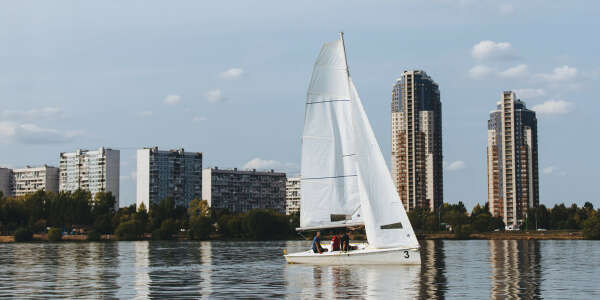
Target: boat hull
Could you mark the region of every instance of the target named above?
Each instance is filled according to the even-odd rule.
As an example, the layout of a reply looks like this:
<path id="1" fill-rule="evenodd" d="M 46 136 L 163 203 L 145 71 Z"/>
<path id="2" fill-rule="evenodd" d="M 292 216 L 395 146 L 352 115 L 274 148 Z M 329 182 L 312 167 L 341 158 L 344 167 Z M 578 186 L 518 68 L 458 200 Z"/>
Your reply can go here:
<path id="1" fill-rule="evenodd" d="M 328 265 L 421 265 L 420 250 L 415 248 L 410 249 L 406 248 L 375 249 L 367 248 L 345 252 L 341 251 L 327 252 L 320 254 L 311 252 L 312 250 L 284 255 L 287 262 L 291 264 L 305 264 Z"/>

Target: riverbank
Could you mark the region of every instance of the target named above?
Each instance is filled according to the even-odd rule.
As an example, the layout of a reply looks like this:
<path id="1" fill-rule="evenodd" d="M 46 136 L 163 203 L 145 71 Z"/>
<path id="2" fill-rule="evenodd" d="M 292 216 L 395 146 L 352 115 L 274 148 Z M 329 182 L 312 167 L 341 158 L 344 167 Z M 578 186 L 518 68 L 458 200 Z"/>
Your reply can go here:
<path id="1" fill-rule="evenodd" d="M 556 231 L 516 232 L 502 232 L 474 233 L 469 235 L 468 239 L 491 240 L 580 240 L 584 239 L 582 232 L 580 231 L 554 230 Z M 456 239 L 455 234 L 450 232 L 439 232 L 435 233 L 417 233 L 418 240 L 449 240 Z M 66 241 L 83 242 L 87 241 L 87 235 L 64 235 L 61 240 Z M 47 241 L 47 234 L 33 234 L 33 240 L 42 242 Z M 0 236 L 0 243 L 7 243 L 14 242 L 14 236 Z M 102 235 L 100 241 L 117 241 L 115 235 Z M 365 236 L 361 234 L 351 234 L 351 240 L 366 240 Z M 226 239 L 220 236 L 213 235 L 210 240 L 233 240 L 237 241 L 245 239 Z M 190 240 L 184 235 L 176 237 L 176 240 Z M 151 234 L 146 234 L 142 240 L 151 240 Z M 328 240 L 327 236 L 324 236 L 324 240 Z M 311 239 L 308 235 L 305 239 Z"/>
<path id="2" fill-rule="evenodd" d="M 584 239 L 583 235 L 581 231 L 555 230 L 550 231 L 535 231 L 521 232 L 522 231 L 507 232 L 471 233 L 467 239 L 499 240 L 580 240 Z M 423 233 L 417 234 L 418 239 L 423 240 L 432 240 L 455 239 L 455 235 L 450 232 L 440 232 L 438 233 Z"/>

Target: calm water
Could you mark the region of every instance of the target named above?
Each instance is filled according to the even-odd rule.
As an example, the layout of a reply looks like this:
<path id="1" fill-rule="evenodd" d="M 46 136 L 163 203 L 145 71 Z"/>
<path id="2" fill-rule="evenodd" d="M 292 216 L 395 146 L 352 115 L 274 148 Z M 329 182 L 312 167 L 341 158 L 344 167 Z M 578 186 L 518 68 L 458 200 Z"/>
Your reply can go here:
<path id="1" fill-rule="evenodd" d="M 284 248 L 291 252 L 306 249 L 311 242 L 149 242 L 0 244 L 0 297 L 33 298 L 265 298 L 344 299 L 367 298 L 396 299 L 400 298 L 449 299 L 519 298 L 600 299 L 600 242 L 590 241 L 422 241 L 422 266 L 327 266 L 287 265 L 281 255 Z"/>

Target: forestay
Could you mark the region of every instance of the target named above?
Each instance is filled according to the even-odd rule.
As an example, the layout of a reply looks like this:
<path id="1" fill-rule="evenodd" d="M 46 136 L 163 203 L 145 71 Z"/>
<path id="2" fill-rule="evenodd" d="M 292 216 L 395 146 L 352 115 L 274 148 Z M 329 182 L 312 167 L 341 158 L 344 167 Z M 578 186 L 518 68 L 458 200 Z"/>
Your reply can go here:
<path id="1" fill-rule="evenodd" d="M 307 95 L 306 110 L 302 142 L 301 181 L 301 198 L 300 229 L 317 228 L 322 228 L 362 224 L 360 216 L 360 203 L 357 179 L 355 141 L 353 137 L 352 113 L 353 107 L 350 97 L 350 92 L 345 54 L 342 40 L 324 44 L 314 67 Z"/>

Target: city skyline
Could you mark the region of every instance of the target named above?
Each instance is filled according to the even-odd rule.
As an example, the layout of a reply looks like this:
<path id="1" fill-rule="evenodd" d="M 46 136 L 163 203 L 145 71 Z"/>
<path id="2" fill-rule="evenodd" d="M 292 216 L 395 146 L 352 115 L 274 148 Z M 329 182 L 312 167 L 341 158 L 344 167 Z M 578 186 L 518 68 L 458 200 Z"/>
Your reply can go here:
<path id="1" fill-rule="evenodd" d="M 486 201 L 486 116 L 501 90 L 515 90 L 539 116 L 540 202 L 548 206 L 562 202 L 600 204 L 592 195 L 597 161 L 594 157 L 595 141 L 579 137 L 593 133 L 594 112 L 600 108 L 593 100 L 598 91 L 600 64 L 591 47 L 579 47 L 593 42 L 580 29 L 597 27 L 598 4 L 589 4 L 583 9 L 560 3 L 547 4 L 505 1 L 502 9 L 496 2 L 448 1 L 437 3 L 390 3 L 376 9 L 344 2 L 342 15 L 333 14 L 327 9 L 315 13 L 314 19 L 329 21 L 319 28 L 288 20 L 301 19 L 309 4 L 281 5 L 265 2 L 232 13 L 236 24 L 204 14 L 198 19 L 197 11 L 229 11 L 224 4 L 183 3 L 178 8 L 150 2 L 142 12 L 133 4 L 123 4 L 118 11 L 91 2 L 77 6 L 38 3 L 35 10 L 25 3 L 12 3 L 1 13 L 0 34 L 7 42 L 0 59 L 4 67 L 0 74 L 0 155 L 0 166 L 17 167 L 28 165 L 57 165 L 56 153 L 79 148 L 95 149 L 102 145 L 121 150 L 121 205 L 135 203 L 135 149 L 156 145 L 162 148 L 197 149 L 205 154 L 206 165 L 281 170 L 297 172 L 305 95 L 310 69 L 321 42 L 344 28 L 354 78 L 379 142 L 389 162 L 390 137 L 389 88 L 404 69 L 424 69 L 439 83 L 444 102 L 444 200 L 451 203 L 462 201 L 469 207 Z M 583 143 L 579 155 L 568 155 L 575 143 Z M 418 20 L 429 15 L 426 25 Z"/>

